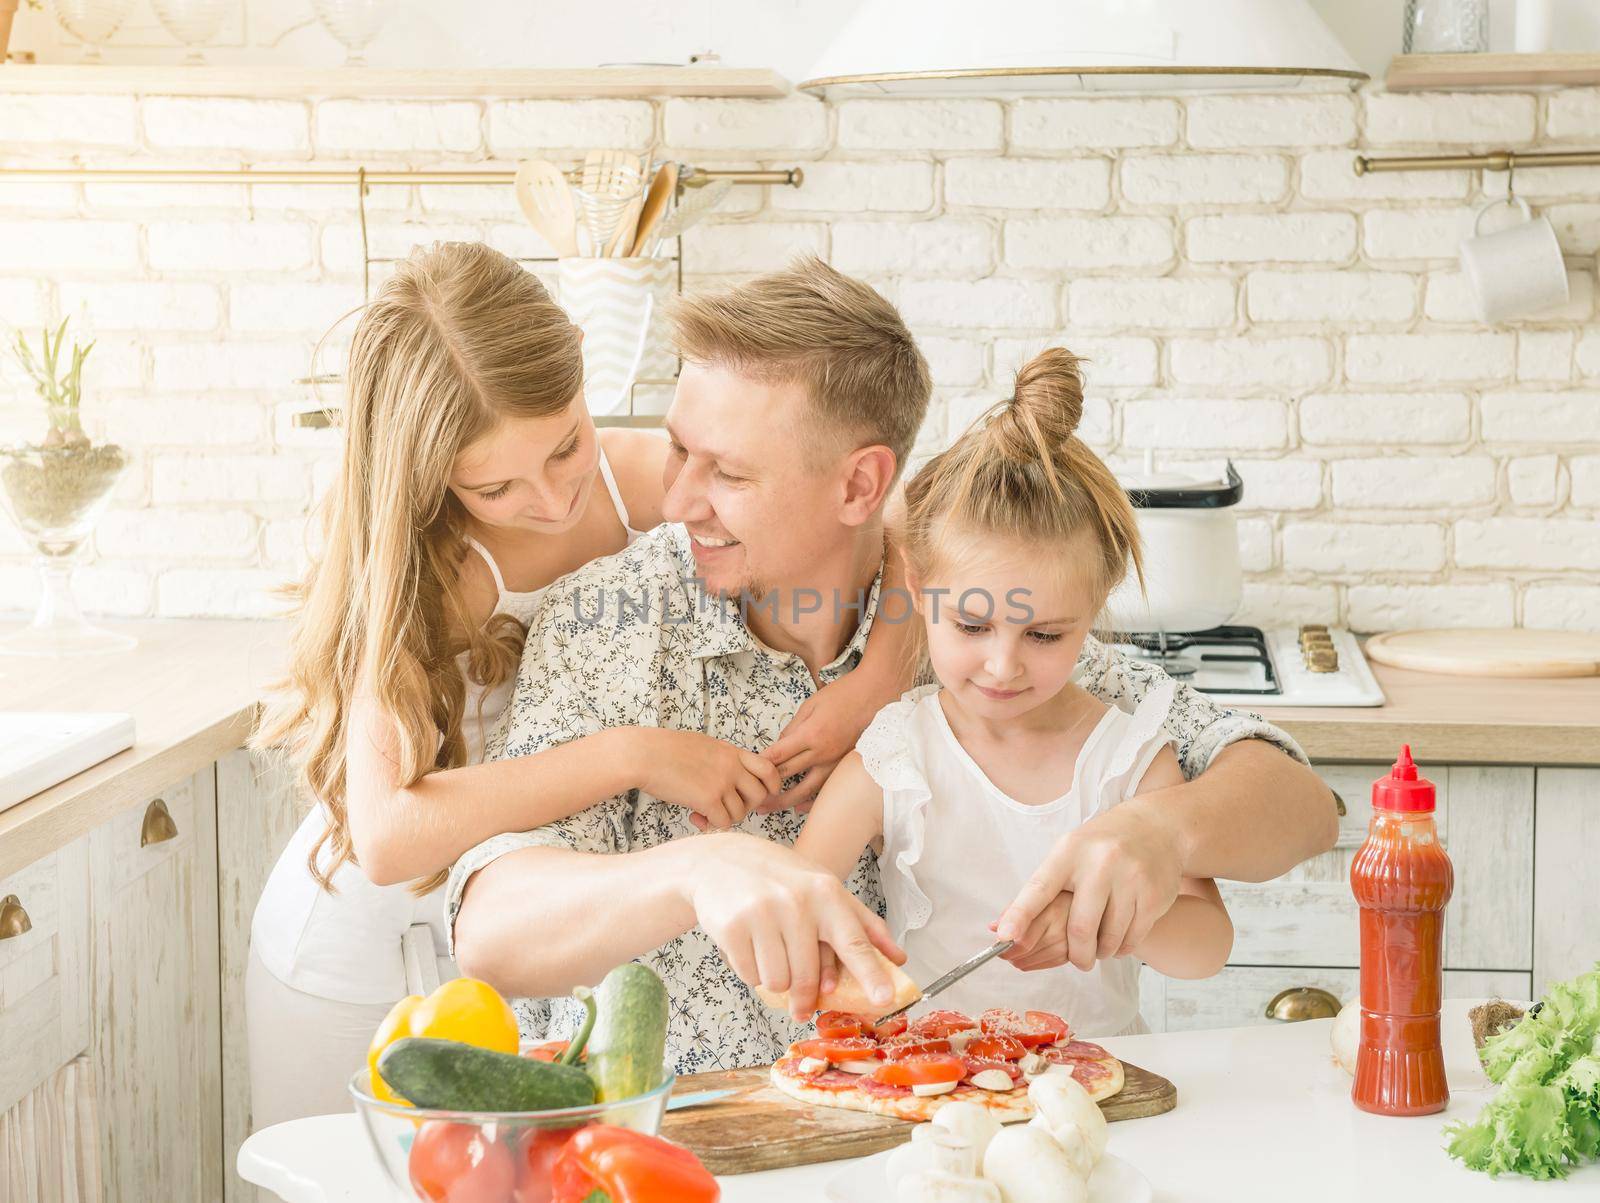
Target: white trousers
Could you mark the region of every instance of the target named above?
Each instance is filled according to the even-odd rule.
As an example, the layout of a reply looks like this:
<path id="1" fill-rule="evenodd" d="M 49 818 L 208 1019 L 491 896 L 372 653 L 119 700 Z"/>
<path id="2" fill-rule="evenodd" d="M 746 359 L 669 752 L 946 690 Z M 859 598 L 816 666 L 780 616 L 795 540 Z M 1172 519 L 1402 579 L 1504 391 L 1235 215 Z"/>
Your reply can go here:
<path id="1" fill-rule="evenodd" d="M 268 970 L 252 948 L 248 961 L 245 984 L 246 1023 L 252 1100 L 251 1128 L 253 1132 L 283 1121 L 315 1115 L 350 1113 L 354 1108 L 347 1086 L 353 1073 L 364 1065 L 372 1035 L 393 1004 L 354 1004 L 323 999 L 287 986 Z"/>

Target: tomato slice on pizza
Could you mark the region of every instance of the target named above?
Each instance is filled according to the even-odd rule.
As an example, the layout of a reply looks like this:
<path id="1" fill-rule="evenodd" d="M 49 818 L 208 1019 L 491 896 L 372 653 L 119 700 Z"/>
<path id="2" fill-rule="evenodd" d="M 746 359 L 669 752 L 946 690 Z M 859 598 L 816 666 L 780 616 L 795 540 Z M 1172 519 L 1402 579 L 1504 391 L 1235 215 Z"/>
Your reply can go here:
<path id="1" fill-rule="evenodd" d="M 790 1049 L 790 1055 L 803 1059 L 808 1058 L 838 1064 L 857 1061 L 881 1059 L 882 1054 L 879 1045 L 872 1038 L 863 1036 L 821 1038 L 796 1042 Z"/>
<path id="2" fill-rule="evenodd" d="M 943 1053 L 922 1053 L 891 1061 L 886 1061 L 873 1071 L 872 1077 L 881 1084 L 908 1087 L 959 1082 L 966 1074 L 966 1062 L 962 1057 Z"/>
<path id="3" fill-rule="evenodd" d="M 952 1052 L 952 1042 L 947 1039 L 925 1039 L 912 1036 L 893 1038 L 881 1046 L 885 1060 L 902 1060 L 908 1057 L 925 1054 L 947 1054 Z"/>
<path id="4" fill-rule="evenodd" d="M 1072 1040 L 1071 1028 L 1064 1019 L 1054 1013 L 1029 1009 L 1025 1014 L 1025 1019 L 1030 1028 L 1047 1033 L 1049 1039 L 1042 1043 L 1059 1043 Z"/>
<path id="5" fill-rule="evenodd" d="M 817 1016 L 815 1022 L 818 1036 L 825 1039 L 855 1037 L 869 1034 L 867 1023 L 862 1017 L 836 1011 L 824 1011 Z"/>
<path id="6" fill-rule="evenodd" d="M 1028 1047 L 1021 1041 L 1012 1035 L 985 1035 L 970 1040 L 962 1050 L 965 1055 L 978 1059 L 1012 1061 L 1020 1060 L 1028 1051 Z"/>
<path id="7" fill-rule="evenodd" d="M 978 1023 L 960 1012 L 948 1010 L 935 1010 L 913 1021 L 908 1030 L 926 1037 L 947 1037 L 953 1033 L 978 1028 Z"/>

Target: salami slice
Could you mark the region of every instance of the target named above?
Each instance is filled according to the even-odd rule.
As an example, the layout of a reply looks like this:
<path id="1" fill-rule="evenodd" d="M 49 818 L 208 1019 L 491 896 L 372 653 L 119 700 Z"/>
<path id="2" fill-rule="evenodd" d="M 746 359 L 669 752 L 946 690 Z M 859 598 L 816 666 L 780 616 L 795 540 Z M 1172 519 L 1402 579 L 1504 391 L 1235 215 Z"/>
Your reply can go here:
<path id="1" fill-rule="evenodd" d="M 1112 1077 L 1115 1072 L 1113 1066 L 1099 1060 L 1076 1060 L 1070 1062 L 1071 1074 L 1078 1083 L 1093 1094 L 1098 1084 Z"/>
<path id="2" fill-rule="evenodd" d="M 855 1083 L 863 1093 L 874 1097 L 885 1098 L 908 1097 L 914 1093 L 910 1087 L 884 1083 L 877 1081 L 870 1075 L 863 1075 L 855 1078 Z"/>
<path id="3" fill-rule="evenodd" d="M 828 1090 L 845 1090 L 858 1086 L 860 1076 L 852 1074 L 830 1067 L 810 1074 L 802 1073 L 800 1069 L 800 1058 L 792 1057 L 785 1057 L 778 1062 L 775 1068 L 790 1075 L 811 1087 Z"/>
<path id="4" fill-rule="evenodd" d="M 1035 1050 L 1041 1056 L 1053 1063 L 1060 1064 L 1083 1060 L 1102 1060 L 1110 1057 L 1109 1052 L 1099 1045 L 1082 1041 L 1073 1041 L 1066 1044 L 1040 1048 Z"/>

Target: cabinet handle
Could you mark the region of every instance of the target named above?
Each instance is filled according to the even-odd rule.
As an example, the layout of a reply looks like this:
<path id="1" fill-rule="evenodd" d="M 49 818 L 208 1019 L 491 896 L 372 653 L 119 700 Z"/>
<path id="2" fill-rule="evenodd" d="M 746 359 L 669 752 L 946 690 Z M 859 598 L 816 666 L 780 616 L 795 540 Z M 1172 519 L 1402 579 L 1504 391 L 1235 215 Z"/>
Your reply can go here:
<path id="1" fill-rule="evenodd" d="M 178 834 L 178 830 L 162 798 L 155 798 L 148 806 L 141 826 L 140 845 L 144 847 L 174 839 Z"/>
<path id="2" fill-rule="evenodd" d="M 1346 804 L 1340 794 L 1335 790 L 1330 790 L 1336 804 L 1336 809 L 1338 814 L 1341 818 L 1346 816 L 1348 812 Z"/>
<path id="3" fill-rule="evenodd" d="M 1288 988 L 1276 994 L 1266 1007 L 1265 1017 L 1284 1022 L 1295 1022 L 1309 1019 L 1334 1018 L 1342 1008 L 1339 1000 L 1328 991 L 1315 987 L 1301 986 Z"/>
<path id="4" fill-rule="evenodd" d="M 16 895 L 12 894 L 0 899 L 0 941 L 20 936 L 31 930 L 31 920 Z"/>

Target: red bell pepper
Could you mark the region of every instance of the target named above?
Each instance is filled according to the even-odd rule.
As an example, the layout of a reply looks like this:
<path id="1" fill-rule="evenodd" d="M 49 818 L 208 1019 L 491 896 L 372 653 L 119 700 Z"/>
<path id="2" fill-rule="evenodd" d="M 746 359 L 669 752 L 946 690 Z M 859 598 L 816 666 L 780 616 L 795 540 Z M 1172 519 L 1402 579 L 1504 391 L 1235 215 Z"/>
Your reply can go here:
<path id="1" fill-rule="evenodd" d="M 721 1187 L 692 1152 L 662 1139 L 617 1126 L 593 1124 L 574 1133 L 552 1168 L 553 1203 L 718 1203 Z"/>

